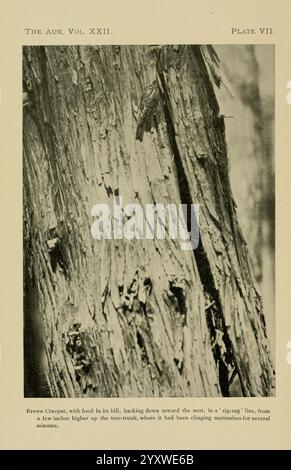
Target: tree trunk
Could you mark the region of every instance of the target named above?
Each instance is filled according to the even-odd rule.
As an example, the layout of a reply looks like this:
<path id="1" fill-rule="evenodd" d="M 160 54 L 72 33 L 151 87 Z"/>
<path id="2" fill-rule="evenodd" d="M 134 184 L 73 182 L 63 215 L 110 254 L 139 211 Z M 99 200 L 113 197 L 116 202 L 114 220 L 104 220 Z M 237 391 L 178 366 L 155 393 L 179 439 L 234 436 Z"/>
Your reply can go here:
<path id="1" fill-rule="evenodd" d="M 29 331 L 42 331 L 44 348 L 37 351 L 39 372 L 45 369 L 50 397 L 112 397 L 229 396 L 231 382 L 236 373 L 243 396 L 271 396 L 274 392 L 274 373 L 271 361 L 261 299 L 254 286 L 246 246 L 238 224 L 229 182 L 224 122 L 219 110 L 202 50 L 199 46 L 72 46 L 24 47 L 24 88 L 27 98 L 24 109 L 23 134 L 24 162 L 24 219 L 26 350 L 28 350 Z M 91 233 L 91 209 L 97 203 L 107 203 L 112 209 L 114 196 L 122 200 L 122 206 L 134 202 L 145 208 L 145 204 L 200 204 L 200 240 L 198 248 L 192 251 L 182 251 L 178 240 L 113 239 L 93 240 Z M 139 110 L 140 98 L 151 86 L 156 97 L 142 119 Z M 40 382 L 26 388 L 26 394 L 43 395 Z M 26 354 L 26 371 L 32 368 Z"/>
<path id="2" fill-rule="evenodd" d="M 273 353 L 275 349 L 275 326 L 274 322 L 275 296 L 274 268 L 275 264 L 275 231 L 274 156 L 274 79 L 273 75 L 274 67 L 274 48 L 269 45 L 238 45 L 234 46 L 220 46 L 216 47 L 226 73 L 235 91 L 236 99 L 229 97 L 225 91 L 220 98 L 224 113 L 234 117 L 227 120 L 226 133 L 226 138 L 228 146 L 228 157 L 230 164 L 230 179 L 236 203 L 239 222 L 247 242 L 254 275 L 263 298 L 266 322 Z"/>

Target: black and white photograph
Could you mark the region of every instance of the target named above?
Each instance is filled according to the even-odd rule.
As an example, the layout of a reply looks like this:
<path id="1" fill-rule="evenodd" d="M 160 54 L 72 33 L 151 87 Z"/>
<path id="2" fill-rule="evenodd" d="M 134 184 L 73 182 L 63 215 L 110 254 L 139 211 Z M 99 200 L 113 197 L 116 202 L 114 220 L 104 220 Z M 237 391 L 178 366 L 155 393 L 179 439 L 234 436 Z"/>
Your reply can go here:
<path id="1" fill-rule="evenodd" d="M 60 45 L 27 45 L 22 47 L 23 243 L 23 353 L 25 398 L 70 398 L 271 397 L 276 395 L 275 354 L 275 126 L 275 49 L 273 44 L 248 44 Z"/>

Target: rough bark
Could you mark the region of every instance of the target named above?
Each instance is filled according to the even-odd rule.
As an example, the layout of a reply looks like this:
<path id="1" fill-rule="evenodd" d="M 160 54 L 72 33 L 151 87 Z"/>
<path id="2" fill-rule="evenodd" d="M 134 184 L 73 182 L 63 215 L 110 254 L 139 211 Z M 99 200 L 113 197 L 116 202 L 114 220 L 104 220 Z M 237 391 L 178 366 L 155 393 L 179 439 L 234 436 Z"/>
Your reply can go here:
<path id="1" fill-rule="evenodd" d="M 25 300 L 26 316 L 33 324 L 41 318 L 45 350 L 39 362 L 46 372 L 50 395 L 54 397 L 117 396 L 228 396 L 231 375 L 238 373 L 242 394 L 246 396 L 266 396 L 274 394 L 274 373 L 270 357 L 261 299 L 254 287 L 246 245 L 240 231 L 230 188 L 224 124 L 200 46 L 167 46 L 160 48 L 142 46 L 50 47 L 24 47 L 24 88 L 29 98 L 24 109 L 23 145 L 24 197 Z M 93 240 L 90 232 L 92 207 L 99 201 L 112 207 L 114 194 L 122 197 L 124 203 L 137 202 L 143 206 L 148 203 L 200 203 L 200 245 L 195 251 L 182 251 L 177 240 Z M 142 95 L 156 79 L 159 97 L 156 101 L 156 118 L 145 129 L 141 140 L 136 140 L 139 102 Z M 78 338 L 78 346 L 71 340 L 73 336 Z"/>
<path id="2" fill-rule="evenodd" d="M 220 93 L 219 101 L 222 105 L 224 113 L 233 117 L 227 120 L 226 133 L 226 138 L 228 146 L 228 157 L 230 164 L 230 179 L 236 203 L 239 222 L 247 242 L 254 275 L 263 298 L 266 321 L 273 351 L 275 351 L 274 301 L 275 295 L 274 289 L 275 243 L 274 144 L 274 49 L 269 45 L 238 45 L 234 47 L 224 46 L 216 47 L 227 75 L 230 80 L 236 95 L 235 100 L 225 93 Z"/>

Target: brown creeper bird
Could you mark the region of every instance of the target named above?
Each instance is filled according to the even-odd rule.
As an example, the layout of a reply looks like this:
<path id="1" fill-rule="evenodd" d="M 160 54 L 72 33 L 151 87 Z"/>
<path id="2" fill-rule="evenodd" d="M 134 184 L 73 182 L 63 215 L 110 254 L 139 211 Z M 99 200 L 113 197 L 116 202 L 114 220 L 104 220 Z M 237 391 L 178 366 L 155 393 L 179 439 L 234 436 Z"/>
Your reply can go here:
<path id="1" fill-rule="evenodd" d="M 160 93 L 158 83 L 155 79 L 150 86 L 146 90 L 142 96 L 140 101 L 139 108 L 140 108 L 136 134 L 136 139 L 142 142 L 143 138 L 144 132 L 149 132 L 153 127 L 157 127 L 157 119 L 159 111 L 159 107 Z"/>

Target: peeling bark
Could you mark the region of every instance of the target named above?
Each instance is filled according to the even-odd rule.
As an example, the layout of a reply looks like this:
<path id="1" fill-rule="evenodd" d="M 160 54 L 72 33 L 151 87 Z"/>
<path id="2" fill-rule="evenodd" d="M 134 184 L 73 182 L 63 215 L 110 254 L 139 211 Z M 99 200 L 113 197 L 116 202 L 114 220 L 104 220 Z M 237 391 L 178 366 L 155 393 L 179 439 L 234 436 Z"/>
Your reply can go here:
<path id="1" fill-rule="evenodd" d="M 33 321 L 36 314 L 42 319 L 45 350 L 41 366 L 46 372 L 50 395 L 54 397 L 228 396 L 230 382 L 237 373 L 243 396 L 268 396 L 274 394 L 274 373 L 270 357 L 261 299 L 254 286 L 246 245 L 240 230 L 230 187 L 224 125 L 200 46 L 166 46 L 154 49 L 148 46 L 24 47 L 24 90 L 27 95 L 23 125 L 24 219 L 24 241 L 26 280 L 33 286 L 34 308 L 26 301 L 26 316 Z M 90 232 L 92 207 L 99 201 L 112 207 L 114 196 L 121 196 L 124 204 L 137 201 L 143 208 L 150 203 L 200 204 L 200 243 L 195 251 L 182 251 L 177 240 L 93 240 Z M 156 87 L 152 107 L 142 120 L 139 111 L 140 99 L 156 80 Z"/>

